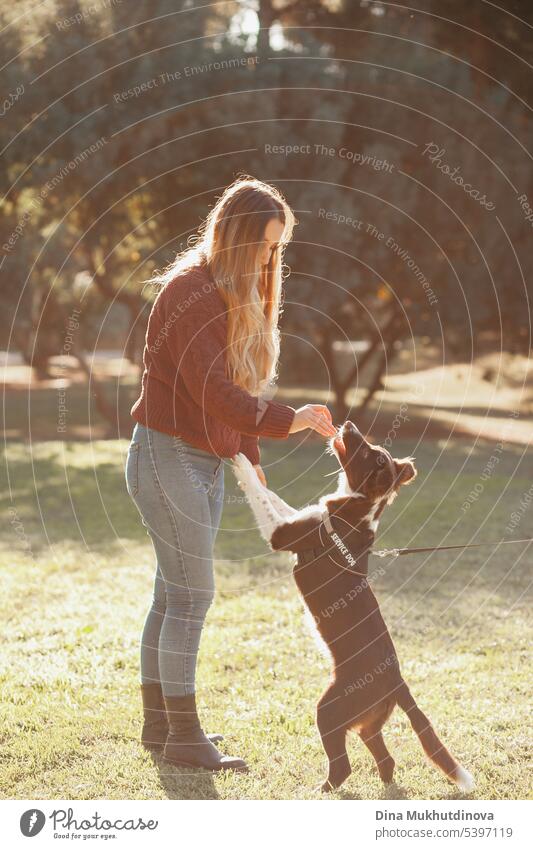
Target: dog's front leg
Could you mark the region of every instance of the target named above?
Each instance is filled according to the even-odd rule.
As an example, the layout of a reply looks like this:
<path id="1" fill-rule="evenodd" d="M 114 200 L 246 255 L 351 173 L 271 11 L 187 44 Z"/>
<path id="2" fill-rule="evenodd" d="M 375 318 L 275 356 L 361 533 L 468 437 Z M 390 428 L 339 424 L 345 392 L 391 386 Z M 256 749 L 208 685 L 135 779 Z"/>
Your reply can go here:
<path id="1" fill-rule="evenodd" d="M 241 488 L 245 493 L 255 516 L 258 527 L 263 538 L 269 543 L 274 530 L 286 520 L 273 503 L 271 497 L 273 493 L 262 485 L 251 463 L 243 454 L 237 454 L 233 462 L 234 472 Z"/>
<path id="2" fill-rule="evenodd" d="M 271 490 L 267 489 L 268 496 L 273 506 L 283 518 L 287 519 L 295 515 L 299 510 L 287 504 L 281 497 Z"/>
<path id="3" fill-rule="evenodd" d="M 288 504 L 277 494 L 266 487 L 259 481 L 261 491 L 265 494 L 276 513 L 282 518 L 288 519 L 297 513 L 298 509 L 293 507 Z M 247 458 L 243 454 L 238 454 L 234 461 L 235 469 L 239 471 L 238 478 L 240 474 L 249 476 L 255 485 L 259 479 L 256 474 L 254 478 L 251 472 L 252 467 Z"/>

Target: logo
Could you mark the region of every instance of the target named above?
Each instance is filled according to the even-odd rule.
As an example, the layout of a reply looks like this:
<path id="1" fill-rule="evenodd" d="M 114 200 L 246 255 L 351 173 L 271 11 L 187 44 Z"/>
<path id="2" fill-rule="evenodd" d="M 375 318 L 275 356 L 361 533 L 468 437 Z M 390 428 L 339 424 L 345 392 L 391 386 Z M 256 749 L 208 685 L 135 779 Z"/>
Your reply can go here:
<path id="1" fill-rule="evenodd" d="M 368 545 L 364 547 L 364 536 L 359 541 L 360 532 L 342 517 L 335 515 L 335 521 L 343 525 L 343 535 L 350 541 L 350 545 L 358 549 L 355 556 L 341 536 L 334 530 L 329 531 L 323 522 L 319 527 L 319 538 L 322 546 L 325 548 L 329 558 L 334 564 L 348 570 L 355 571 L 360 556 L 362 560 L 368 551 Z M 337 551 L 341 556 L 340 560 L 335 556 Z"/>
<path id="2" fill-rule="evenodd" d="M 45 823 L 46 819 L 45 815 L 40 809 L 29 809 L 23 813 L 20 819 L 20 828 L 23 835 L 27 837 L 32 837 L 40 833 Z"/>

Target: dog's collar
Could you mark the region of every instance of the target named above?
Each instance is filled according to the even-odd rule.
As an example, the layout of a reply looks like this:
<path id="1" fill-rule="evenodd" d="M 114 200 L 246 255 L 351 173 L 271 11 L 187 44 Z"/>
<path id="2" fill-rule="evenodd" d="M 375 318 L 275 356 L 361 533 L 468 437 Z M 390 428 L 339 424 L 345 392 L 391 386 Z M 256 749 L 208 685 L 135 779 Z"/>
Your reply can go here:
<path id="1" fill-rule="evenodd" d="M 356 566 L 360 560 L 367 559 L 373 539 L 373 533 L 371 543 L 356 552 L 351 551 L 333 525 L 327 507 L 324 507 L 321 513 L 321 525 L 318 529 L 322 544 L 320 547 L 311 547 L 298 553 L 298 558 L 301 563 L 310 563 L 327 553 L 332 561 L 346 571 L 363 577 L 367 577 L 367 572 L 357 571 Z M 325 529 L 328 537 L 327 541 L 322 542 L 321 526 Z"/>
<path id="2" fill-rule="evenodd" d="M 321 514 L 321 518 L 322 522 L 328 533 L 328 534 L 332 535 L 334 532 L 334 530 L 327 507 L 324 507 Z"/>

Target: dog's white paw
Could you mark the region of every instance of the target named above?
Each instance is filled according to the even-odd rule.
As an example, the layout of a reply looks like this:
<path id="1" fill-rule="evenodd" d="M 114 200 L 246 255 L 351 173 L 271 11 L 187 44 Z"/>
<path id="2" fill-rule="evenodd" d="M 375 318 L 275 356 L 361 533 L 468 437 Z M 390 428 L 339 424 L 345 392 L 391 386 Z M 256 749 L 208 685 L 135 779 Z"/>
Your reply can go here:
<path id="1" fill-rule="evenodd" d="M 243 453 L 238 453 L 233 459 L 233 470 L 239 486 L 244 492 L 251 479 L 252 481 L 251 473 L 255 476 L 255 471 L 249 459 Z"/>
<path id="2" fill-rule="evenodd" d="M 235 468 L 243 468 L 241 469 L 247 468 L 254 469 L 249 459 L 242 453 L 237 453 L 233 459 L 233 464 Z"/>
<path id="3" fill-rule="evenodd" d="M 457 769 L 456 779 L 455 780 L 458 787 L 462 792 L 467 793 L 471 792 L 475 786 L 475 780 L 473 776 L 466 769 L 459 765 Z"/>

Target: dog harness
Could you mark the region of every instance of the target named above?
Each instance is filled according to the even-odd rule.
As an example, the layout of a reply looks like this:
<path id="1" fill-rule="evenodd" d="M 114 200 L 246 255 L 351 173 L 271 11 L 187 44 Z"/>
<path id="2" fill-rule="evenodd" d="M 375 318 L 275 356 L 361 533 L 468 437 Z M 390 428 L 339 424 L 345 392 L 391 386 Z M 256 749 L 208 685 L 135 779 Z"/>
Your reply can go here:
<path id="1" fill-rule="evenodd" d="M 322 544 L 318 547 L 311 547 L 297 553 L 299 562 L 303 564 L 313 562 L 326 554 L 340 567 L 355 574 L 367 577 L 367 573 L 358 571 L 354 568 L 358 561 L 370 554 L 380 557 L 397 557 L 412 554 L 430 553 L 439 551 L 462 550 L 489 546 L 495 548 L 501 545 L 510 544 L 533 544 L 533 538 L 529 538 L 513 540 L 501 540 L 494 542 L 455 544 L 442 546 L 411 548 L 400 548 L 373 550 L 368 546 L 354 553 L 349 548 L 333 527 L 329 513 L 325 507 L 321 515 L 321 523 L 318 528 L 319 537 Z M 371 534 L 372 543 L 375 535 Z M 322 542 L 325 537 L 327 542 Z"/>
<path id="2" fill-rule="evenodd" d="M 321 545 L 308 548 L 297 553 L 299 564 L 305 564 L 310 563 L 326 555 L 338 566 L 345 570 L 357 575 L 367 577 L 367 573 L 357 570 L 358 561 L 366 558 L 370 552 L 370 546 L 374 539 L 374 534 L 370 534 L 370 544 L 357 551 L 353 552 L 333 526 L 328 510 L 324 508 L 321 515 L 321 522 L 318 528 L 318 532 Z M 354 527 L 350 529 L 358 533 Z"/>

